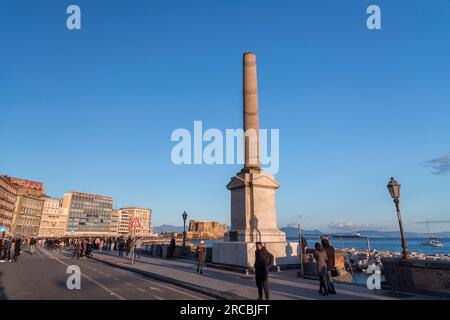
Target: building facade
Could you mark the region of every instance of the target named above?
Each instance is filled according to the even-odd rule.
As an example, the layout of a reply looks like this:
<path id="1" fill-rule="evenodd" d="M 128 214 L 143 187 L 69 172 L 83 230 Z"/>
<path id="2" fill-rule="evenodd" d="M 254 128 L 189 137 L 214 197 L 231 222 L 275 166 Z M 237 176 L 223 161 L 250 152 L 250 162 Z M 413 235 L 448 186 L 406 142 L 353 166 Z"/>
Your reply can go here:
<path id="1" fill-rule="evenodd" d="M 120 236 L 127 237 L 129 234 L 129 230 L 130 230 L 129 226 L 131 221 L 130 220 L 130 215 L 129 211 L 124 211 L 121 209 L 117 210 L 117 211 L 119 215 L 118 228 L 118 235 Z"/>
<path id="2" fill-rule="evenodd" d="M 62 207 L 68 211 L 68 217 L 67 230 L 69 235 L 76 236 L 114 236 L 111 232 L 111 226 L 113 199 L 110 197 L 100 195 L 77 192 L 69 192 L 64 195 Z"/>
<path id="3" fill-rule="evenodd" d="M 151 227 L 151 210 L 146 208 L 129 207 L 127 208 L 121 208 L 120 210 L 119 235 L 124 236 L 128 236 L 149 237 L 153 234 Z M 136 218 L 137 218 L 141 227 L 132 227 L 131 225 Z"/>
<path id="4" fill-rule="evenodd" d="M 227 230 L 226 224 L 221 224 L 217 222 L 213 221 L 202 221 L 190 220 L 189 224 L 189 228 L 186 235 L 187 239 L 199 239 L 203 240 L 212 239 L 220 239 L 224 238 L 224 235 Z"/>
<path id="5" fill-rule="evenodd" d="M 11 226 L 11 230 L 14 235 L 25 237 L 36 237 L 38 236 L 44 202 L 44 198 L 31 195 L 27 194 L 18 194 L 16 202 L 15 209 Z"/>
<path id="6" fill-rule="evenodd" d="M 67 209 L 62 208 L 62 199 L 49 198 L 45 198 L 43 207 L 39 232 L 39 237 L 61 237 L 66 235 L 67 224 L 68 220 L 68 216 Z"/>
<path id="7" fill-rule="evenodd" d="M 15 205 L 17 197 L 17 191 L 15 187 L 10 183 L 10 179 L 5 176 L 0 176 L 0 229 L 1 227 L 0 234 L 3 232 L 8 232 L 11 230 L 11 226 L 15 209 Z"/>
<path id="8" fill-rule="evenodd" d="M 119 234 L 119 230 L 120 212 L 117 210 L 113 210 L 112 212 L 110 226 L 110 231 L 112 235 L 116 236 Z"/>

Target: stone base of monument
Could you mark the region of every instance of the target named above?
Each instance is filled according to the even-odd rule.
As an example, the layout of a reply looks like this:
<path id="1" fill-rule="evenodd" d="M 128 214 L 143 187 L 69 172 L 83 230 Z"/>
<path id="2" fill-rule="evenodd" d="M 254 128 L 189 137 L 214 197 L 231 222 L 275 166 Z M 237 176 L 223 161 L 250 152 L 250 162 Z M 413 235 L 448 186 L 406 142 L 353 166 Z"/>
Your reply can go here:
<path id="1" fill-rule="evenodd" d="M 215 242 L 213 245 L 213 254 L 212 261 L 213 265 L 220 265 L 233 267 L 250 270 L 253 268 L 255 257 L 255 244 L 250 242 Z M 274 257 L 274 265 L 284 269 L 291 267 L 299 267 L 299 259 L 298 252 L 299 244 L 296 242 L 267 242 L 263 244 L 266 248 Z"/>

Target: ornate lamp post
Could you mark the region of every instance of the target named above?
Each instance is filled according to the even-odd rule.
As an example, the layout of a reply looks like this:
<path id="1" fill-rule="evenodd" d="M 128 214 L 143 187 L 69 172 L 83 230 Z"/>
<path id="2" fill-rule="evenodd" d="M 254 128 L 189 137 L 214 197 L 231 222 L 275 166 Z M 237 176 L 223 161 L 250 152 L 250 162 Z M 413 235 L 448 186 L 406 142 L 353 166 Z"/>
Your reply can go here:
<path id="1" fill-rule="evenodd" d="M 183 237 L 183 247 L 185 246 L 186 242 L 186 222 L 188 214 L 184 211 L 182 215 L 182 217 L 184 222 Z"/>
<path id="2" fill-rule="evenodd" d="M 392 197 L 396 207 L 396 209 L 399 225 L 401 237 L 403 252 L 402 251 L 403 259 L 409 259 L 410 257 L 403 228 L 400 210 L 400 188 L 401 186 L 392 176 L 387 186 L 391 196 Z"/>

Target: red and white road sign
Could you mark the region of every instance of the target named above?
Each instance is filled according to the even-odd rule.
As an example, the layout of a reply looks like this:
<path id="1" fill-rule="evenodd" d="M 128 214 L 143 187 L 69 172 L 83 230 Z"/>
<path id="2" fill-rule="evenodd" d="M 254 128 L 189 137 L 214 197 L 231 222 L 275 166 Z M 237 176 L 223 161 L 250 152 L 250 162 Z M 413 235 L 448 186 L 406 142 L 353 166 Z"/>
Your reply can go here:
<path id="1" fill-rule="evenodd" d="M 131 221 L 130 228 L 141 228 L 141 224 L 139 218 L 137 217 L 136 216 L 132 222 Z"/>

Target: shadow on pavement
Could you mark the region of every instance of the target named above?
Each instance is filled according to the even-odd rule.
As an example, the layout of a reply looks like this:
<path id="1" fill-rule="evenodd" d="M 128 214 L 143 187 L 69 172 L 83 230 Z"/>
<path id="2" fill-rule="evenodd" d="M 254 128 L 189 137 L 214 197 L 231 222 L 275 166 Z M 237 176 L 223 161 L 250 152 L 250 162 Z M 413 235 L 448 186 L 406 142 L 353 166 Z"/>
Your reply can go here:
<path id="1" fill-rule="evenodd" d="M 4 289 L 2 281 L 2 277 L 3 273 L 1 271 L 0 273 L 0 300 L 7 300 L 7 297 L 5 292 Z"/>

